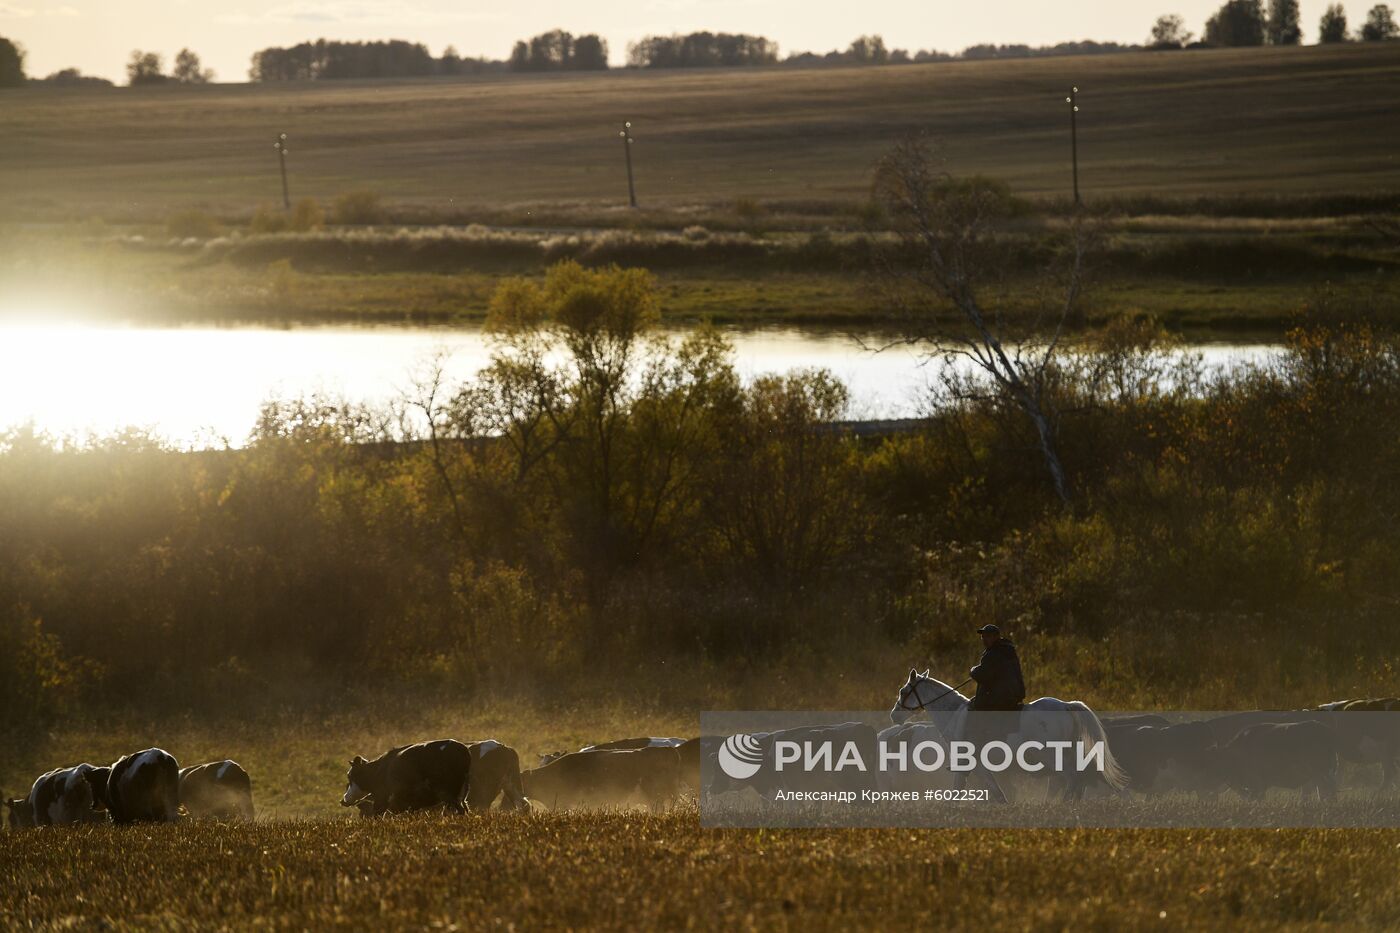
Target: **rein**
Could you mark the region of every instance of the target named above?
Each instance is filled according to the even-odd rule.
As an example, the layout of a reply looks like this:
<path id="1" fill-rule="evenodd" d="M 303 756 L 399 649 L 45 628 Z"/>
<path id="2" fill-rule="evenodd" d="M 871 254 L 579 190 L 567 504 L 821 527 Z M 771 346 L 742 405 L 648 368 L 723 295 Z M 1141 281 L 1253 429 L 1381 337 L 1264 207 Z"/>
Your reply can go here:
<path id="1" fill-rule="evenodd" d="M 925 711 L 930 706 L 943 698 L 956 692 L 963 686 L 971 682 L 973 678 L 969 677 L 961 683 L 940 694 L 932 700 L 926 702 L 920 699 L 918 689 L 919 685 L 929 681 L 924 677 L 909 686 L 909 693 L 919 702 L 915 707 L 906 706 L 904 700 L 908 698 L 901 699 L 900 705 L 902 709 L 912 712 L 917 711 Z"/>

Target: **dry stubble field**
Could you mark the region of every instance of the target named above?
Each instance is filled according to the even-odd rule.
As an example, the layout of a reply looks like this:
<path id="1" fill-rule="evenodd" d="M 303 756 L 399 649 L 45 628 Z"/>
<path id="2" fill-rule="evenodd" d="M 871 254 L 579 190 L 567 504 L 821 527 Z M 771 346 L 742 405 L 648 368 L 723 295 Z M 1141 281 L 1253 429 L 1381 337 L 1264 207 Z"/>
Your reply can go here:
<path id="1" fill-rule="evenodd" d="M 540 752 L 606 736 L 695 731 L 690 716 L 634 714 L 620 708 L 544 713 L 505 708 L 484 716 L 445 712 L 397 715 L 392 724 L 369 725 L 364 717 L 334 716 L 293 726 L 271 717 L 211 729 L 196 722 L 117 723 L 56 733 L 42 753 L 44 760 L 106 760 L 121 751 L 158 741 L 188 762 L 232 754 L 252 772 L 262 817 L 256 825 L 188 824 L 121 829 L 104 826 L 0 833 L 0 929 L 301 929 L 389 927 L 450 928 L 810 929 L 872 927 L 1019 929 L 1227 928 L 1240 929 L 1394 928 L 1400 921 L 1400 830 L 1166 830 L 1162 829 L 748 830 L 703 829 L 693 805 L 656 817 L 642 811 L 353 820 L 338 804 L 346 758 L 413 737 L 494 735 L 518 745 L 527 764 Z M 7 756 L 0 771 L 8 789 L 42 763 L 34 756 Z"/>

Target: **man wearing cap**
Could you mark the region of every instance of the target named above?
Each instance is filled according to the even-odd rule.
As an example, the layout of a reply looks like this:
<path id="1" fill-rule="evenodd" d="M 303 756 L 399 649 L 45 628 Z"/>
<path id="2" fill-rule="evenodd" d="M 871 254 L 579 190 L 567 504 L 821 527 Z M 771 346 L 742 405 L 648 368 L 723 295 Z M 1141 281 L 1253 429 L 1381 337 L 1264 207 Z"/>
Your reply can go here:
<path id="1" fill-rule="evenodd" d="M 1025 697 L 1025 688 L 1019 659 L 1014 645 L 1009 639 L 1002 637 L 998 625 L 988 624 L 977 629 L 985 649 L 978 665 L 971 670 L 971 678 L 977 682 L 977 691 L 968 709 L 975 711 L 1019 711 Z"/>

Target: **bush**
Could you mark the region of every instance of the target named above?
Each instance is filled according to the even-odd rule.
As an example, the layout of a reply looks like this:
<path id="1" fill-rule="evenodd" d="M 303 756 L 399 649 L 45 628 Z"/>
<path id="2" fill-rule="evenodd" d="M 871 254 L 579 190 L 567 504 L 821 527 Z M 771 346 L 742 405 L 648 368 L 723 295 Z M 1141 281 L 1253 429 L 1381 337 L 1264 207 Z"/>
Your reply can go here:
<path id="1" fill-rule="evenodd" d="M 369 190 L 361 190 L 343 194 L 337 198 L 332 210 L 333 223 L 340 225 L 377 225 L 385 222 L 387 213 L 381 203 L 380 197 L 376 192 Z"/>
<path id="2" fill-rule="evenodd" d="M 257 234 L 296 233 L 312 232 L 320 229 L 324 222 L 324 214 L 318 203 L 314 199 L 306 198 L 296 202 L 289 211 L 265 205 L 258 208 L 250 222 L 250 231 Z"/>
<path id="3" fill-rule="evenodd" d="M 0 734 L 15 740 L 43 732 L 61 717 L 79 689 L 83 665 L 73 663 L 65 655 L 59 640 L 44 630 L 39 620 L 25 606 L 19 605 L 0 610 L 0 709 L 5 713 L 0 718 Z"/>
<path id="4" fill-rule="evenodd" d="M 170 236 L 181 239 L 212 239 L 222 234 L 222 226 L 217 219 L 205 211 L 193 209 L 174 213 L 167 220 L 167 231 Z"/>

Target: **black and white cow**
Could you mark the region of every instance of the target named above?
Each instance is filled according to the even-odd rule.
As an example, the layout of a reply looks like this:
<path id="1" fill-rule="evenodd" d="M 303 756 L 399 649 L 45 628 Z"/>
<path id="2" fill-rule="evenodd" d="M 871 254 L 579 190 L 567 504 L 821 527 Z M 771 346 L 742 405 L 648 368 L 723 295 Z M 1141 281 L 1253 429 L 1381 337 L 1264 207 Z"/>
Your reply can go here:
<path id="1" fill-rule="evenodd" d="M 679 795 L 681 778 L 680 757 L 675 747 L 666 746 L 649 746 L 635 749 L 595 749 L 567 754 L 537 768 L 521 774 L 526 797 L 553 809 L 622 806 L 639 799 L 655 810 L 661 810 Z"/>
<path id="2" fill-rule="evenodd" d="M 105 788 L 104 802 L 114 823 L 125 824 L 140 822 L 176 822 L 179 817 L 179 766 L 175 758 L 160 748 L 151 748 L 122 757 L 111 766 Z"/>
<path id="3" fill-rule="evenodd" d="M 179 770 L 179 801 L 186 814 L 193 818 L 209 818 L 223 820 L 242 819 L 253 820 L 255 816 L 250 777 L 244 768 L 233 760 L 222 760 L 184 768 Z"/>
<path id="4" fill-rule="evenodd" d="M 518 755 L 515 749 L 495 740 L 482 740 L 468 745 L 471 758 L 467 795 L 467 807 L 474 811 L 486 811 L 499 797 L 501 810 L 528 809 L 524 791 Z"/>
<path id="5" fill-rule="evenodd" d="M 359 807 L 362 802 L 373 799 L 368 814 L 362 806 L 361 815 L 376 815 L 442 808 L 459 813 L 464 811 L 464 802 L 468 795 L 472 757 L 470 749 L 461 742 L 446 739 L 393 748 L 374 760 L 367 760 L 357 755 L 351 760 L 347 776 L 347 787 L 340 804 L 345 807 Z"/>
<path id="6" fill-rule="evenodd" d="M 10 811 L 10 824 L 13 828 L 59 825 L 105 821 L 106 815 L 100 806 L 108 770 L 85 763 L 73 767 L 53 770 L 36 779 L 27 797 L 7 801 Z"/>

